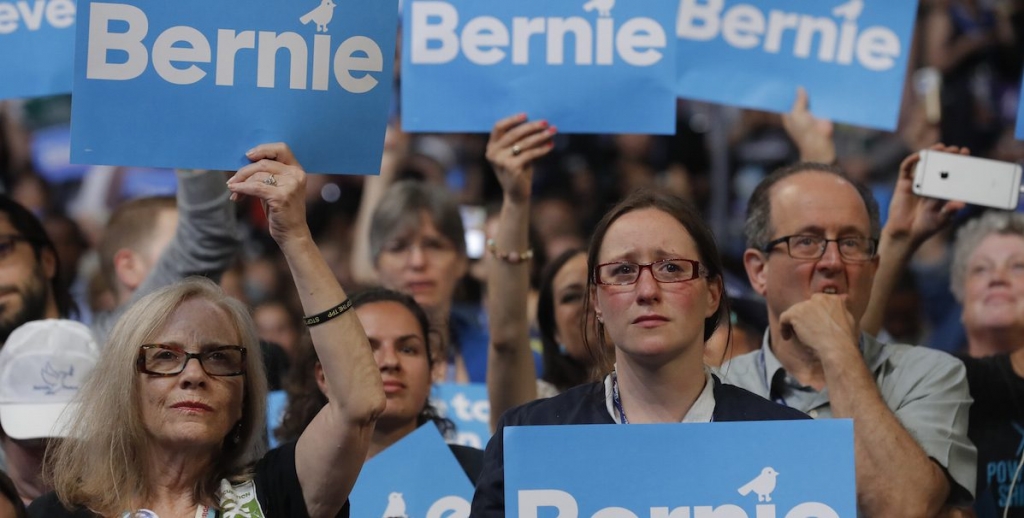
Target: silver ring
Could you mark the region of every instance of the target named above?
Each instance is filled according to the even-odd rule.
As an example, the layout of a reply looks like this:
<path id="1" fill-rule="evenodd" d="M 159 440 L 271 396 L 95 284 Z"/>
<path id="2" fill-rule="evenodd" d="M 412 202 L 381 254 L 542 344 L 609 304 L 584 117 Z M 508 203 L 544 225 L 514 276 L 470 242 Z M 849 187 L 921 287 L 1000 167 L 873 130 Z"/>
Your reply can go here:
<path id="1" fill-rule="evenodd" d="M 522 149 L 518 144 L 514 144 L 511 149 L 511 152 L 513 156 L 517 156 L 521 154 L 522 150 Z"/>
<path id="2" fill-rule="evenodd" d="M 270 175 L 270 176 L 266 178 L 263 182 L 265 184 L 271 186 L 277 186 L 277 181 L 274 175 Z"/>

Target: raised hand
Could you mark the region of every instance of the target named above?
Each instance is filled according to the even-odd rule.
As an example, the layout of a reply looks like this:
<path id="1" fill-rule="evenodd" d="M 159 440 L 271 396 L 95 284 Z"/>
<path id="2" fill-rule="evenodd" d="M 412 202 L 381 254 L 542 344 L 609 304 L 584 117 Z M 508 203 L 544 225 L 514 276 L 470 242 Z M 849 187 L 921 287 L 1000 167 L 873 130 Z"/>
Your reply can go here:
<path id="1" fill-rule="evenodd" d="M 527 122 L 526 114 L 518 114 L 498 121 L 493 127 L 486 149 L 486 157 L 493 167 L 507 199 L 512 202 L 521 203 L 529 199 L 535 160 L 549 153 L 553 147 L 552 137 L 557 133 L 557 128 L 549 125 L 545 120 Z"/>
<path id="2" fill-rule="evenodd" d="M 288 146 L 283 143 L 262 144 L 247 152 L 246 156 L 252 163 L 238 170 L 227 182 L 234 200 L 246 195 L 257 197 L 262 201 L 269 221 L 269 230 L 271 235 L 281 247 L 295 239 L 310 238 L 309 231 L 306 223 L 305 194 L 306 174 Z"/>
<path id="3" fill-rule="evenodd" d="M 920 160 L 919 153 L 913 153 L 902 162 L 898 178 L 890 204 L 889 213 L 884 232 L 895 238 L 910 238 L 911 242 L 918 245 L 948 225 L 955 213 L 966 206 L 965 202 L 941 200 L 919 196 L 913 192 L 912 186 L 915 168 Z M 937 151 L 969 155 L 969 149 L 939 144 L 935 144 L 928 149 Z"/>
<path id="4" fill-rule="evenodd" d="M 800 153 L 800 160 L 830 164 L 836 160 L 835 146 L 833 140 L 834 127 L 831 121 L 817 118 L 810 112 L 808 95 L 804 87 L 798 87 L 796 99 L 789 113 L 783 115 L 782 119 L 784 129 L 797 146 Z"/>

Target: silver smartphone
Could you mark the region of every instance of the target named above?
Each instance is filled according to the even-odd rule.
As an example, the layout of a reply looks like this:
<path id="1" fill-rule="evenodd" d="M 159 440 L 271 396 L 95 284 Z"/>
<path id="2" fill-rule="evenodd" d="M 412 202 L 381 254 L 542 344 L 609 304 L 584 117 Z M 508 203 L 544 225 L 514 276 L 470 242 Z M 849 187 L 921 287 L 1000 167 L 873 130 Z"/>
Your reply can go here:
<path id="1" fill-rule="evenodd" d="M 484 254 L 486 246 L 485 226 L 487 217 L 486 208 L 479 206 L 461 205 L 459 208 L 464 228 L 466 245 L 467 256 L 471 259 L 480 259 Z"/>
<path id="2" fill-rule="evenodd" d="M 1022 169 L 1019 164 L 923 149 L 920 153 L 920 160 L 916 166 L 913 184 L 913 193 L 923 196 L 948 200 L 963 201 L 972 204 L 1009 210 L 1016 209 L 1019 201 Z"/>

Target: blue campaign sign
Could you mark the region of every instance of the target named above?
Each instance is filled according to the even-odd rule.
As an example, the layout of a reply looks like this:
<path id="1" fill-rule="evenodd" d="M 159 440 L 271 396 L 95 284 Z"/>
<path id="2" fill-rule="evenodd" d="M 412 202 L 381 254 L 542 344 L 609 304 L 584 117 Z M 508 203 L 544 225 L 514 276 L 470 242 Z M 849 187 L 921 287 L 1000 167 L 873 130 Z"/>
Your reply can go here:
<path id="1" fill-rule="evenodd" d="M 350 495 L 352 517 L 416 518 L 431 517 L 468 518 L 474 489 L 469 479 L 433 424 L 427 423 L 415 431 L 366 462 Z"/>
<path id="2" fill-rule="evenodd" d="M 565 133 L 647 133 L 668 134 L 675 133 L 675 78 L 676 46 L 672 38 L 677 0 L 618 1 L 612 0 L 517 0 L 513 2 L 468 0 L 405 0 L 403 9 L 402 124 L 406 131 L 457 132 L 489 132 L 498 119 L 524 111 L 533 119 L 547 119 Z"/>
<path id="3" fill-rule="evenodd" d="M 280 441 L 276 438 L 275 433 L 277 429 L 281 424 L 287 407 L 288 401 L 287 392 L 283 390 L 271 391 L 267 394 L 267 399 L 266 418 L 267 422 L 268 442 L 271 449 L 280 445 Z"/>
<path id="4" fill-rule="evenodd" d="M 917 6 L 916 0 L 680 0 L 677 24 L 679 75 L 677 93 L 682 97 L 775 112 L 787 112 L 792 105 L 798 86 L 806 87 L 814 114 L 835 121 L 892 131 L 896 126 Z"/>
<path id="5" fill-rule="evenodd" d="M 742 422 L 654 425 L 598 425 L 511 427 L 504 430 L 505 487 L 506 517 L 532 518 L 540 516 L 631 518 L 643 517 L 744 518 L 856 518 L 856 498 L 852 420 Z"/>
<path id="6" fill-rule="evenodd" d="M 456 436 L 452 442 L 462 445 L 480 449 L 484 449 L 491 435 L 490 426 L 490 407 L 486 385 L 481 383 L 471 384 L 442 383 L 434 386 L 431 401 L 443 416 L 451 420 L 456 425 Z"/>
<path id="7" fill-rule="evenodd" d="M 247 163 L 243 154 L 257 144 L 278 141 L 287 142 L 309 172 L 378 174 L 391 95 L 397 16 L 396 3 L 376 0 L 247 0 L 154 2 L 126 0 L 116 2 L 82 1 L 76 45 L 74 98 L 72 110 L 72 161 L 83 163 L 234 170 Z"/>
<path id="8" fill-rule="evenodd" d="M 0 0 L 0 68 L 3 72 L 3 79 L 0 83 L 0 99 L 43 96 L 70 92 L 72 87 L 73 55 L 75 32 L 74 26 L 76 6 L 74 0 Z"/>

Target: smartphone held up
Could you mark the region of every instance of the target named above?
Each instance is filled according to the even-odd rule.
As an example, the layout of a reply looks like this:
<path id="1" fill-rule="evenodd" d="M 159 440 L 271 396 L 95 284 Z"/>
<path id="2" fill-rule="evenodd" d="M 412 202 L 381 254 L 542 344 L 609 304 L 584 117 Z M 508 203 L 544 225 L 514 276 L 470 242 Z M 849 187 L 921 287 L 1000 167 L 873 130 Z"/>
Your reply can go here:
<path id="1" fill-rule="evenodd" d="M 1021 188 L 1022 167 L 1018 164 L 930 150 L 922 150 L 920 154 L 920 160 L 916 166 L 913 183 L 913 190 L 916 195 L 947 200 L 963 201 L 971 204 L 1014 211 L 1018 206 Z"/>

